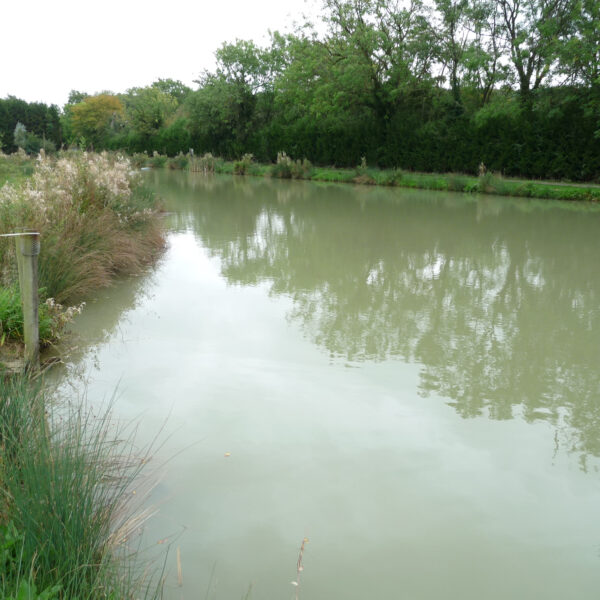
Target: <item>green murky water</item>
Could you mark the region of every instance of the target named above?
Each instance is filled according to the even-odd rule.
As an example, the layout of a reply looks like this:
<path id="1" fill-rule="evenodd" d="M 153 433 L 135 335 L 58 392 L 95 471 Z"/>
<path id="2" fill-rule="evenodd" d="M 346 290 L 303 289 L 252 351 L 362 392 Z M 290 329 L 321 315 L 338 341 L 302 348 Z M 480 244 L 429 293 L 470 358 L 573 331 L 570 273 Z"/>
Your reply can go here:
<path id="1" fill-rule="evenodd" d="M 69 358 L 65 387 L 86 388 L 93 404 L 119 390 L 113 411 L 120 419 L 138 421 L 141 444 L 158 435 L 165 443 L 154 455 L 163 477 L 151 496 L 161 513 L 144 528 L 143 543 L 158 547 L 169 538 L 167 598 L 244 598 L 295 598 L 299 545 L 307 537 L 298 596 L 303 599 L 593 599 L 600 588 L 600 237 L 600 211 L 579 206 L 359 187 L 196 176 L 192 174 L 163 172 L 148 174 L 171 210 L 168 249 L 154 271 L 102 293 L 75 323 L 82 347 Z M 177 587 L 176 546 L 181 550 L 183 587 Z"/>

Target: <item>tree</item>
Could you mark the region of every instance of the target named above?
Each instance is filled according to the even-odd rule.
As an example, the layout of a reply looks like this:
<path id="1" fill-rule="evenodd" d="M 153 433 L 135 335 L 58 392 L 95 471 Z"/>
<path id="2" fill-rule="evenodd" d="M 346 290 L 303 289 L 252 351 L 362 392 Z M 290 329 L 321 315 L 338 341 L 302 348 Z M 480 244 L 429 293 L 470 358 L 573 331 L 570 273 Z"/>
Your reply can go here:
<path id="1" fill-rule="evenodd" d="M 67 104 L 72 105 L 77 104 L 83 101 L 84 99 L 89 97 L 89 94 L 76 90 L 71 90 L 69 94 Z"/>
<path id="2" fill-rule="evenodd" d="M 478 92 L 481 105 L 486 105 L 491 99 L 493 91 L 498 83 L 505 81 L 508 77 L 508 68 L 504 59 L 508 52 L 508 47 L 505 37 L 502 32 L 502 20 L 499 14 L 495 0 L 472 0 L 469 7 L 471 17 L 467 27 L 472 38 L 471 42 L 465 53 L 466 81 Z"/>
<path id="3" fill-rule="evenodd" d="M 156 89 L 165 94 L 173 98 L 180 104 L 184 101 L 188 94 L 192 91 L 190 87 L 178 80 L 168 79 L 158 79 L 156 82 L 152 83 L 151 87 Z"/>
<path id="4" fill-rule="evenodd" d="M 497 7 L 503 22 L 503 27 L 510 50 L 510 59 L 516 74 L 521 98 L 524 102 L 529 99 L 531 91 L 537 90 L 545 79 L 550 75 L 573 29 L 573 19 L 577 6 L 577 0 L 498 0 Z"/>
<path id="5" fill-rule="evenodd" d="M 201 86 L 199 90 L 189 95 L 186 106 L 191 118 L 193 136 L 196 144 L 200 149 L 213 151 L 231 158 L 240 156 L 249 150 L 248 145 L 262 117 L 269 112 L 269 108 L 272 104 L 274 81 L 280 63 L 277 59 L 280 55 L 275 48 L 261 48 L 251 41 L 237 40 L 232 44 L 223 44 L 215 54 L 217 61 L 216 73 L 204 72 L 196 82 Z"/>
<path id="6" fill-rule="evenodd" d="M 561 72 L 566 74 L 572 84 L 580 84 L 590 88 L 600 89 L 600 2 L 596 0 L 582 0 L 577 10 L 574 14 L 573 24 L 574 30 L 573 34 L 564 46 L 561 58 Z"/>
<path id="7" fill-rule="evenodd" d="M 434 40 L 432 28 L 428 20 L 428 10 L 420 0 L 411 0 L 405 9 L 395 0 L 325 0 L 324 5 L 328 12 L 325 19 L 330 28 L 325 43 L 333 64 L 343 68 L 353 81 L 354 90 L 360 93 L 364 89 L 368 95 L 365 100 L 381 121 L 389 115 L 392 101 L 405 90 L 431 81 L 431 71 L 434 55 Z M 349 83 L 349 78 L 345 75 L 344 80 Z"/>
<path id="8" fill-rule="evenodd" d="M 166 125 L 168 120 L 173 116 L 177 108 L 178 104 L 177 100 L 167 93 L 162 91 L 157 87 L 152 86 L 143 88 L 131 88 L 125 98 L 126 110 L 129 121 L 129 125 L 138 133 L 143 136 L 148 137 L 154 134 L 160 129 Z"/>
<path id="9" fill-rule="evenodd" d="M 14 130 L 14 142 L 16 146 L 20 149 L 25 149 L 27 144 L 27 129 L 22 123 L 18 122 L 17 123 Z"/>
<path id="10" fill-rule="evenodd" d="M 72 132 L 76 140 L 83 138 L 93 146 L 99 146 L 106 140 L 111 131 L 116 131 L 123 117 L 124 111 L 121 101 L 115 96 L 104 93 L 99 95 L 87 97 L 82 101 L 71 107 Z"/>
<path id="11" fill-rule="evenodd" d="M 448 70 L 448 78 L 454 102 L 457 107 L 462 107 L 461 90 L 461 79 L 466 67 L 467 51 L 470 45 L 469 30 L 471 13 L 469 4 L 469 0 L 435 0 L 438 17 L 438 24 L 435 28 L 437 43 L 438 58 L 443 66 L 442 75 Z"/>

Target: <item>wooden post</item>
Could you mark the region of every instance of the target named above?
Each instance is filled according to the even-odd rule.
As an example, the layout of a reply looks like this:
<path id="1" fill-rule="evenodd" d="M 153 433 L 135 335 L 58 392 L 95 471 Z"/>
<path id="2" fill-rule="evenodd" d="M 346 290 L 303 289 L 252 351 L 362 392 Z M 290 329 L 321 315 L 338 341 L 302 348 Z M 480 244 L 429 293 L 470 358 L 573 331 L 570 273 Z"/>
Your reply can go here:
<path id="1" fill-rule="evenodd" d="M 39 366 L 39 325 L 38 306 L 39 302 L 38 289 L 38 257 L 40 249 L 39 233 L 24 233 L 16 237 L 16 250 L 19 273 L 19 277 L 24 324 L 24 331 L 25 353 L 24 358 L 26 371 L 38 370 Z"/>

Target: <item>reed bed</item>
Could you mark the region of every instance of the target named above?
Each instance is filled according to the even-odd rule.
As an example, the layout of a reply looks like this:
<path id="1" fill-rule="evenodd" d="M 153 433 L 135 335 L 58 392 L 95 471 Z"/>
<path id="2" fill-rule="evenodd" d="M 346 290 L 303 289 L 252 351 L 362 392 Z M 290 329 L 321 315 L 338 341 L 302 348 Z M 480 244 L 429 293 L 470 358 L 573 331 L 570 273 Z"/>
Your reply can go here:
<path id="1" fill-rule="evenodd" d="M 137 272 L 154 259 L 165 245 L 157 201 L 153 193 L 144 187 L 140 173 L 127 158 L 118 155 L 66 152 L 52 159 L 40 154 L 31 176 L 17 184 L 9 183 L 0 188 L 0 234 L 28 228 L 41 232 L 42 251 L 39 257 L 39 279 L 43 302 L 51 298 L 54 310 L 59 305 L 81 302 L 99 288 L 106 287 L 118 276 Z M 13 242 L 5 239 L 0 241 L 0 288 L 8 289 L 15 285 L 17 277 Z M 0 312 L 0 338 L 8 332 L 1 324 L 8 322 L 5 313 Z M 59 318 L 52 331 L 58 333 Z M 16 155 L 12 161 L 22 160 Z"/>

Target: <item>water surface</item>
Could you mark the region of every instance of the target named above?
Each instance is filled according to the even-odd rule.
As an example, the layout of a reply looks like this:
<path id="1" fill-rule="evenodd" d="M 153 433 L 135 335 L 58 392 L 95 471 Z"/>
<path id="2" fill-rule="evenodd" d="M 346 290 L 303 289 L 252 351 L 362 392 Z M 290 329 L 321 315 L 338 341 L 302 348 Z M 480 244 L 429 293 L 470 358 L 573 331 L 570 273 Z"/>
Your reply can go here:
<path id="1" fill-rule="evenodd" d="M 119 387 L 114 409 L 119 419 L 139 419 L 140 444 L 152 439 L 160 429 L 166 441 L 154 460 L 170 459 L 152 498 L 162 509 L 144 531 L 144 542 L 153 547 L 166 538 L 182 551 L 183 587 L 178 589 L 174 549 L 168 556 L 167 598 L 243 598 L 294 598 L 299 543 L 307 536 L 299 598 L 366 598 L 445 599 L 596 598 L 600 587 L 600 369 L 600 277 L 598 269 L 600 212 L 592 207 L 424 192 L 156 172 L 149 177 L 170 210 L 168 250 L 154 270 L 101 293 L 75 323 L 82 350 L 69 358 L 63 388 L 87 386 L 89 400 L 99 402 Z"/>

